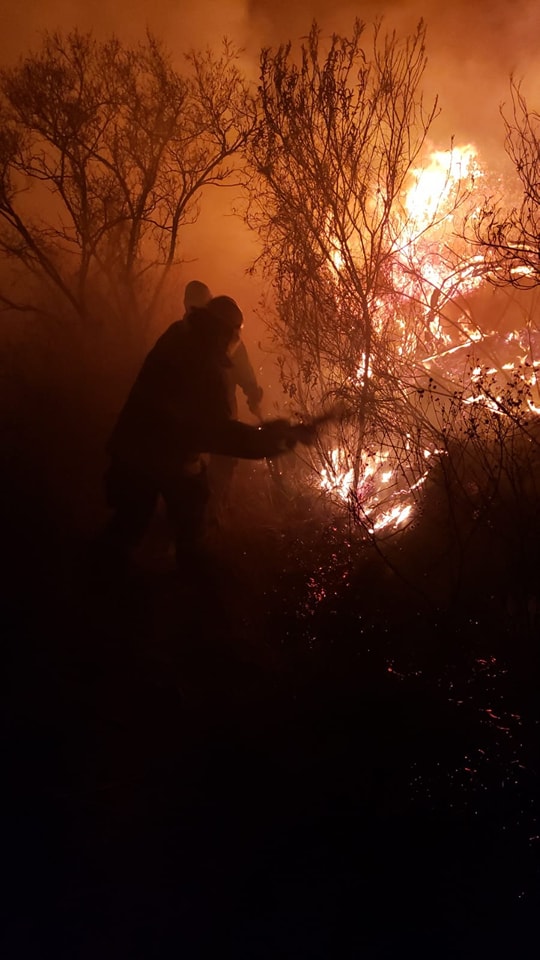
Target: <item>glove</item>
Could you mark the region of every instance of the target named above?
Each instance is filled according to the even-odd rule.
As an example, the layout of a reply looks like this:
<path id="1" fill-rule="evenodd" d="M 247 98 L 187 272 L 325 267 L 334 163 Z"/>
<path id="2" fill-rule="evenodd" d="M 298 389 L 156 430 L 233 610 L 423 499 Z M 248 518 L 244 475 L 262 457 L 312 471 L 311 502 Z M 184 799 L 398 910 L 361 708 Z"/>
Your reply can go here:
<path id="1" fill-rule="evenodd" d="M 310 424 L 299 424 L 295 426 L 290 426 L 289 431 L 293 447 L 297 442 L 307 446 L 311 446 L 315 444 L 317 440 L 317 432 L 316 427 Z"/>
<path id="2" fill-rule="evenodd" d="M 285 452 L 295 446 L 295 441 L 291 434 L 292 428 L 288 421 L 284 419 L 277 419 L 272 421 L 266 422 L 260 428 L 268 439 L 271 446 L 275 446 L 275 453 Z"/>
<path id="3" fill-rule="evenodd" d="M 313 445 L 317 439 L 317 432 L 315 427 L 308 424 L 291 425 L 288 420 L 282 419 L 264 423 L 264 428 L 268 435 L 274 439 L 278 449 L 284 452 L 294 448 L 298 442 L 306 445 Z"/>

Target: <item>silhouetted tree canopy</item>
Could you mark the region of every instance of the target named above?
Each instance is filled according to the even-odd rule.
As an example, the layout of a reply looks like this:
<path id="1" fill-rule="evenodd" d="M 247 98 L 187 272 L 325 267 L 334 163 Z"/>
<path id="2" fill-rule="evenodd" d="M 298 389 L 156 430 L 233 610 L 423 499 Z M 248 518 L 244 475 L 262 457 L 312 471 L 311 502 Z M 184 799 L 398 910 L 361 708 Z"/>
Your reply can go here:
<path id="1" fill-rule="evenodd" d="M 276 305 L 275 336 L 283 348 L 283 382 L 299 407 L 309 409 L 338 396 L 355 413 L 346 430 L 350 460 L 358 477 L 362 450 L 377 438 L 388 440 L 398 418 L 407 407 L 406 362 L 416 350 L 405 349 L 406 339 L 418 329 L 418 322 L 411 322 L 410 295 L 400 281 L 410 268 L 405 251 L 411 239 L 404 194 L 438 108 L 435 102 L 426 107 L 422 92 L 422 80 L 426 64 L 424 23 L 402 41 L 395 33 L 385 35 L 379 22 L 370 30 L 357 20 L 351 38 L 334 35 L 325 43 L 315 23 L 297 57 L 290 44 L 262 53 L 260 93 L 261 117 L 250 156 L 257 178 L 248 217 L 263 241 L 262 262 L 273 277 Z"/>
<path id="2" fill-rule="evenodd" d="M 182 258 L 181 228 L 196 219 L 201 191 L 210 184 L 222 184 L 233 176 L 235 156 L 248 137 L 253 121 L 253 105 L 237 65 L 237 52 L 225 42 L 221 53 L 191 52 L 185 58 L 185 71 L 179 72 L 161 42 L 151 35 L 131 48 L 116 38 L 103 41 L 77 32 L 45 34 L 40 50 L 0 74 L 0 254 L 12 266 L 0 289 L 0 300 L 7 308 L 47 310 L 47 296 L 43 297 L 43 280 L 83 319 L 99 313 L 101 302 L 119 316 L 129 310 L 133 324 L 151 316 L 169 268 Z"/>
<path id="3" fill-rule="evenodd" d="M 510 86 L 511 104 L 509 114 L 501 107 L 505 133 L 505 148 L 519 179 L 521 194 L 515 205 L 509 207 L 508 196 L 489 198 L 478 217 L 471 221 L 475 238 L 481 248 L 490 272 L 489 276 L 492 282 L 512 285 L 525 290 L 540 283 L 540 114 L 529 107 L 521 85 L 512 78 Z"/>

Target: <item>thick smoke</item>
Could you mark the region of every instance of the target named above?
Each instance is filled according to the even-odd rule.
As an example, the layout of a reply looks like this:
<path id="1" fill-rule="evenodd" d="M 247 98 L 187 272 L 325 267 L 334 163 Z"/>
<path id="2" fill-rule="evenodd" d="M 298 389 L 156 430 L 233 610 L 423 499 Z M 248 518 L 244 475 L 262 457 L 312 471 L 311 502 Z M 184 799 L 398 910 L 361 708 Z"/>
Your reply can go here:
<path id="1" fill-rule="evenodd" d="M 536 0 L 516 0 L 512 3 L 502 0 L 456 0 L 444 5 L 435 0 L 399 0 L 395 3 L 342 1 L 336 4 L 325 0 L 300 0 L 293 4 L 285 0 L 250 0 L 249 7 L 254 37 L 271 44 L 305 34 L 311 19 L 315 18 L 323 31 L 348 32 L 355 16 L 368 23 L 382 16 L 386 27 L 402 34 L 410 32 L 422 17 L 427 24 L 427 50 L 429 65 L 426 77 L 426 95 L 439 97 L 441 114 L 433 131 L 438 147 L 444 148 L 452 135 L 458 143 L 473 142 L 489 162 L 495 162 L 502 150 L 502 128 L 499 112 L 500 104 L 508 100 L 510 73 L 524 80 L 524 88 L 533 106 L 540 90 L 540 74 L 537 55 L 540 27 Z"/>
<path id="2" fill-rule="evenodd" d="M 494 167 L 503 160 L 503 129 L 499 111 L 501 103 L 509 98 L 509 74 L 524 78 L 524 89 L 531 106 L 538 106 L 540 75 L 536 57 L 540 31 L 536 0 L 456 0 L 446 5 L 434 0 L 397 0 L 393 3 L 319 0 L 207 0 L 127 0 L 113 5 L 107 0 L 22 0 L 0 14 L 0 59 L 7 65 L 39 43 L 41 31 L 78 27 L 104 37 L 113 32 L 129 43 L 138 40 L 148 28 L 163 39 L 178 62 L 189 47 L 216 46 L 225 34 L 245 50 L 244 63 L 252 78 L 256 80 L 259 48 L 305 37 L 314 17 L 324 32 L 350 32 L 355 16 L 369 23 L 383 15 L 385 27 L 402 35 L 411 32 L 420 18 L 426 20 L 428 65 L 425 94 L 429 100 L 438 95 L 441 112 L 432 129 L 433 147 L 446 150 L 453 136 L 457 144 L 474 143 L 485 163 Z M 215 190 L 206 196 L 198 223 L 186 231 L 184 279 L 196 277 L 207 281 L 216 293 L 227 292 L 239 299 L 248 318 L 258 299 L 256 283 L 245 274 L 257 250 L 253 239 L 239 220 L 230 216 L 231 192 Z M 253 319 L 245 336 L 254 344 L 263 333 Z"/>
<path id="3" fill-rule="evenodd" d="M 500 104 L 508 98 L 509 73 L 525 78 L 526 91 L 533 104 L 540 89 L 540 72 L 536 63 L 540 29 L 536 0 L 456 0 L 446 5 L 434 0 L 396 0 L 392 3 L 320 0 L 199 0 L 128 0 L 114 5 L 105 0 L 22 0 L 0 14 L 0 57 L 5 64 L 38 42 L 40 31 L 76 26 L 105 35 L 113 32 L 132 42 L 148 28 L 162 37 L 176 56 L 191 46 L 216 45 L 225 34 L 245 49 L 254 72 L 261 45 L 273 45 L 305 36 L 314 17 L 324 31 L 348 32 L 355 16 L 369 23 L 382 15 L 388 28 L 402 34 L 411 31 L 421 17 L 428 25 L 428 57 L 427 94 L 439 94 L 442 113 L 434 133 L 442 143 L 453 134 L 459 142 L 475 141 L 481 150 L 495 155 L 501 144 Z"/>
<path id="4" fill-rule="evenodd" d="M 0 57 L 4 63 L 15 58 L 39 41 L 39 34 L 45 30 L 53 31 L 57 29 L 69 30 L 75 26 L 84 31 L 91 30 L 99 37 L 114 33 L 126 41 L 133 42 L 148 29 L 162 37 L 172 51 L 180 53 L 192 46 L 214 45 L 226 34 L 244 46 L 247 21 L 247 0 L 229 0 L 225 3 L 218 0 L 121 0 L 117 4 L 105 0 L 22 0 L 0 14 Z"/>

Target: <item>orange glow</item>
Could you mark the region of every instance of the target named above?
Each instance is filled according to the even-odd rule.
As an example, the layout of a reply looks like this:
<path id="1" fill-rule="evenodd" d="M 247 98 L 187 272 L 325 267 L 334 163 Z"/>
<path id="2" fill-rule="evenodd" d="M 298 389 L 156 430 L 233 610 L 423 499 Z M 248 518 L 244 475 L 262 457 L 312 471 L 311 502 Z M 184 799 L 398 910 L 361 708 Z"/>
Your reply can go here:
<path id="1" fill-rule="evenodd" d="M 405 207 L 408 215 L 411 238 L 417 236 L 424 230 L 432 228 L 434 224 L 451 221 L 453 216 L 449 209 L 453 204 L 453 199 L 458 189 L 469 180 L 482 176 L 482 172 L 476 161 L 477 154 L 474 147 L 468 145 L 448 151 L 436 151 L 431 153 L 427 166 L 412 170 L 414 182 L 406 194 Z"/>
<path id="2" fill-rule="evenodd" d="M 403 199 L 404 221 L 397 228 L 392 283 L 399 297 L 389 306 L 382 297 L 374 300 L 372 321 L 375 333 L 394 329 L 395 357 L 411 362 L 417 369 L 434 370 L 448 383 L 453 383 L 455 364 L 461 354 L 463 365 L 473 349 L 481 352 L 483 343 L 495 339 L 492 331 L 479 325 L 466 306 L 459 312 L 454 305 L 461 298 L 480 289 L 485 282 L 486 267 L 483 258 L 457 238 L 461 205 L 467 201 L 468 214 L 475 210 L 474 188 L 485 175 L 474 147 L 469 144 L 452 150 L 431 152 L 425 165 L 411 171 L 411 183 Z M 397 455 L 388 447 L 362 457 L 355 476 L 350 454 L 339 445 L 328 451 L 325 465 L 320 471 L 320 488 L 343 503 L 354 501 L 364 519 L 367 531 L 374 536 L 403 529 L 414 516 L 416 491 L 427 479 L 436 450 L 424 450 L 426 469 L 404 479 L 401 468 L 399 488 Z M 459 381 L 464 407 L 479 403 L 502 418 L 506 416 L 503 392 L 511 377 L 519 377 L 534 394 L 523 401 L 524 408 L 533 415 L 540 415 L 540 396 L 535 369 L 540 363 L 531 357 L 529 348 L 523 345 L 521 331 L 517 329 L 497 341 L 512 353 L 496 364 L 476 365 L 468 374 L 469 391 L 463 389 L 464 383 Z M 345 259 L 335 236 L 329 229 L 330 259 L 338 277 Z M 357 384 L 373 378 L 372 359 L 363 354 L 357 368 Z M 428 330 L 432 352 L 426 357 L 415 329 L 417 323 L 419 332 Z M 484 377 L 493 379 L 488 392 L 481 388 Z M 452 324 L 446 320 L 449 311 L 458 317 Z"/>

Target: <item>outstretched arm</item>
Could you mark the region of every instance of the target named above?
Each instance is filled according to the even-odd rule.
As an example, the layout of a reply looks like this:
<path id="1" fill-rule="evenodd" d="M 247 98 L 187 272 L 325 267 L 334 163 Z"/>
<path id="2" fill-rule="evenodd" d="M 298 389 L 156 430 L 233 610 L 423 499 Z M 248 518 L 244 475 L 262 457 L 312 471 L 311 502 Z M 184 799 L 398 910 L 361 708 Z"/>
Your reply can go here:
<path id="1" fill-rule="evenodd" d="M 206 429 L 202 448 L 205 452 L 225 455 L 246 459 L 263 459 L 269 457 L 274 457 L 287 452 L 294 448 L 298 442 L 306 444 L 315 443 L 316 431 L 307 425 L 291 426 L 287 420 L 276 420 L 267 422 L 259 426 L 252 426 L 236 420 L 227 420 Z"/>

